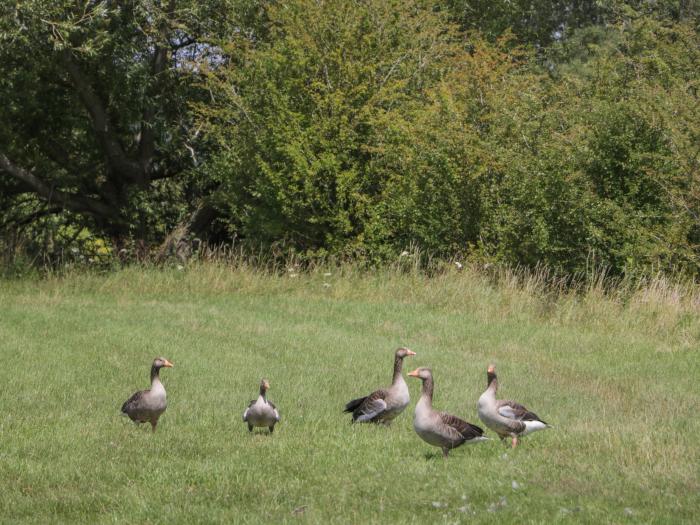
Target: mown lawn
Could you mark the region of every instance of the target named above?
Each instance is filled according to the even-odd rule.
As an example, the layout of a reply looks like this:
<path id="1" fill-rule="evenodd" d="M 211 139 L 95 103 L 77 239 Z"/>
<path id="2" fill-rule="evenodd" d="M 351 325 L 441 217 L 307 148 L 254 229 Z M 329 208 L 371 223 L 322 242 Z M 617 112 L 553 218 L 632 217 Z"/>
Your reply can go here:
<path id="1" fill-rule="evenodd" d="M 532 286 L 505 283 L 497 286 L 470 272 L 449 273 L 433 278 L 395 272 L 364 275 L 353 272 L 272 275 L 213 264 L 182 270 L 123 270 L 107 276 L 76 275 L 56 280 L 0 282 L 0 408 L 0 522 L 169 523 L 509 523 L 573 522 L 594 523 L 694 523 L 700 511 L 700 366 L 697 351 L 700 329 L 697 307 L 665 290 L 640 291 L 623 303 L 592 292 L 584 296 L 547 297 Z M 497 363 L 502 395 L 522 401 L 557 428 L 526 437 L 515 451 L 495 440 L 454 450 L 447 460 L 413 433 L 412 414 L 421 384 L 409 378 L 413 402 L 391 427 L 351 426 L 342 409 L 345 401 L 390 383 L 393 350 L 404 344 L 419 354 L 407 360 L 405 372 L 419 366 L 432 366 L 436 381 L 435 405 L 478 424 L 475 403 L 485 386 L 488 362 Z M 135 390 L 147 387 L 150 361 L 161 354 L 176 365 L 161 372 L 170 403 L 155 435 L 119 416 L 120 404 Z M 249 434 L 240 416 L 263 376 L 271 381 L 270 395 L 283 418 L 273 435 Z"/>

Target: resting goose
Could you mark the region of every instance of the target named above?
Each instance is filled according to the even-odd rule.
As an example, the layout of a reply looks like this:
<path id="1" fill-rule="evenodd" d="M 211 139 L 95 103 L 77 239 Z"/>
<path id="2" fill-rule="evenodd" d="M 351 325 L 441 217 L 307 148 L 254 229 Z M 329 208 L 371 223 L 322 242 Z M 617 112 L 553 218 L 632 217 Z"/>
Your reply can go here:
<path id="1" fill-rule="evenodd" d="M 497 400 L 496 395 L 498 387 L 498 382 L 494 365 L 490 365 L 487 370 L 487 389 L 480 397 L 477 404 L 478 416 L 486 426 L 498 434 L 501 440 L 511 437 L 513 449 L 518 445 L 518 436 L 523 436 L 535 431 L 546 429 L 549 425 L 521 404 L 508 400 Z"/>
<path id="2" fill-rule="evenodd" d="M 249 431 L 251 433 L 254 427 L 268 427 L 270 433 L 274 432 L 274 425 L 281 420 L 276 406 L 271 402 L 266 399 L 266 393 L 270 386 L 269 382 L 265 379 L 261 379 L 259 395 L 256 400 L 251 400 L 243 415 L 243 421 L 247 422 Z"/>
<path id="3" fill-rule="evenodd" d="M 153 362 L 151 369 L 151 389 L 135 392 L 121 407 L 121 412 L 126 415 L 134 422 L 139 423 L 150 422 L 152 426 L 152 431 L 155 432 L 159 417 L 167 408 L 166 390 L 160 380 L 159 374 L 161 367 L 173 367 L 174 365 L 164 357 L 158 357 Z"/>
<path id="4" fill-rule="evenodd" d="M 365 422 L 382 423 L 387 425 L 404 410 L 411 400 L 408 387 L 402 375 L 403 359 L 408 356 L 413 356 L 417 354 L 407 348 L 398 348 L 395 352 L 393 379 L 391 386 L 386 389 L 379 389 L 364 397 L 354 399 L 345 405 L 344 412 L 352 412 L 352 422 Z"/>
<path id="5" fill-rule="evenodd" d="M 431 368 L 419 368 L 407 374 L 412 377 L 416 377 L 422 380 L 422 389 L 421 396 L 415 408 L 414 423 L 414 428 L 417 434 L 426 442 L 442 449 L 444 457 L 448 456 L 450 450 L 458 447 L 465 443 L 474 443 L 487 440 L 483 435 L 483 430 L 479 427 L 450 414 L 435 411 L 432 406 L 434 383 Z"/>

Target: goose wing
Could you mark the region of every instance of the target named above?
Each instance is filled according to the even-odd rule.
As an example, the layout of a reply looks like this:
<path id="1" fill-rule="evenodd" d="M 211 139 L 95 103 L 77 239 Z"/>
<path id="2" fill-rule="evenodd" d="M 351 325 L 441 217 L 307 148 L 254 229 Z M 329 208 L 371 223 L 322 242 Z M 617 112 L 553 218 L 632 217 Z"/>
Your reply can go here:
<path id="1" fill-rule="evenodd" d="M 350 413 L 355 411 L 367 398 L 367 396 L 362 397 L 358 398 L 352 400 L 347 403 L 346 404 L 343 411 L 347 413 Z"/>
<path id="2" fill-rule="evenodd" d="M 280 416 L 278 411 L 277 408 L 273 402 L 269 401 L 268 402 L 268 403 L 273 410 L 276 421 L 280 422 Z"/>
<path id="3" fill-rule="evenodd" d="M 540 421 L 544 423 L 535 413 L 530 411 L 524 406 L 516 402 L 509 400 L 499 400 L 497 403 L 497 410 L 500 415 L 509 419 L 520 421 Z"/>
<path id="4" fill-rule="evenodd" d="M 148 390 L 136 391 L 130 398 L 128 398 L 123 404 L 121 408 L 121 412 L 127 414 L 138 408 L 142 404 L 144 397 Z"/>
<path id="5" fill-rule="evenodd" d="M 446 413 L 440 413 L 440 417 L 441 421 L 445 427 L 458 434 L 465 440 L 470 440 L 482 436 L 484 432 L 482 428 L 467 422 L 456 416 Z"/>
<path id="6" fill-rule="evenodd" d="M 360 422 L 372 421 L 386 410 L 387 404 L 385 400 L 388 393 L 385 389 L 380 389 L 365 397 L 359 405 L 353 410 L 353 421 Z"/>
<path id="7" fill-rule="evenodd" d="M 247 421 L 248 415 L 251 407 L 255 404 L 257 400 L 255 399 L 253 400 L 251 400 L 248 406 L 244 412 L 243 415 L 243 420 L 244 422 Z"/>

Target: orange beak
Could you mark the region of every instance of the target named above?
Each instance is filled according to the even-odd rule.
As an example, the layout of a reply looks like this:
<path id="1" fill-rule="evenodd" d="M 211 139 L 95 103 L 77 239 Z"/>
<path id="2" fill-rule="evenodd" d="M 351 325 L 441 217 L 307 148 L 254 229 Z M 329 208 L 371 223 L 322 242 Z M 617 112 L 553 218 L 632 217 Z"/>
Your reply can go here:
<path id="1" fill-rule="evenodd" d="M 166 367 L 172 367 L 174 366 L 173 363 L 172 363 L 166 359 L 163 366 Z"/>
<path id="2" fill-rule="evenodd" d="M 414 371 L 408 373 L 408 376 L 417 377 L 418 377 L 419 369 L 415 369 Z"/>
<path id="3" fill-rule="evenodd" d="M 490 364 L 487 370 L 488 373 L 495 373 L 495 366 Z"/>
<path id="4" fill-rule="evenodd" d="M 412 351 L 407 349 L 407 356 L 415 356 L 416 354 L 416 353 Z"/>

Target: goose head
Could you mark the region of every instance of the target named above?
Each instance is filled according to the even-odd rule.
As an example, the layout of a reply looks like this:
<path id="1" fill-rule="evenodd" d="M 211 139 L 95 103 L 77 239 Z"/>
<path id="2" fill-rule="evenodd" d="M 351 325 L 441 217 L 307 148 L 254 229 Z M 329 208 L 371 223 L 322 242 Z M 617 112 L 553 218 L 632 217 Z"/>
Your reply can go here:
<path id="1" fill-rule="evenodd" d="M 174 365 L 167 359 L 163 357 L 158 357 L 154 359 L 153 364 L 153 368 L 158 369 L 165 367 L 173 367 Z"/>
<path id="2" fill-rule="evenodd" d="M 414 356 L 417 354 L 410 349 L 403 347 L 396 349 L 395 355 L 397 358 L 402 359 L 409 356 Z"/>
<path id="3" fill-rule="evenodd" d="M 432 372 L 430 368 L 422 367 L 414 370 L 407 374 L 412 377 L 416 377 L 424 381 L 432 378 Z"/>
<path id="4" fill-rule="evenodd" d="M 496 369 L 495 365 L 491 364 L 490 364 L 487 369 L 487 386 L 492 384 L 491 383 L 495 380 L 496 380 Z"/>
<path id="5" fill-rule="evenodd" d="M 261 381 L 260 386 L 260 393 L 261 395 L 265 395 L 265 394 L 270 387 L 270 384 L 268 380 L 263 378 Z"/>

